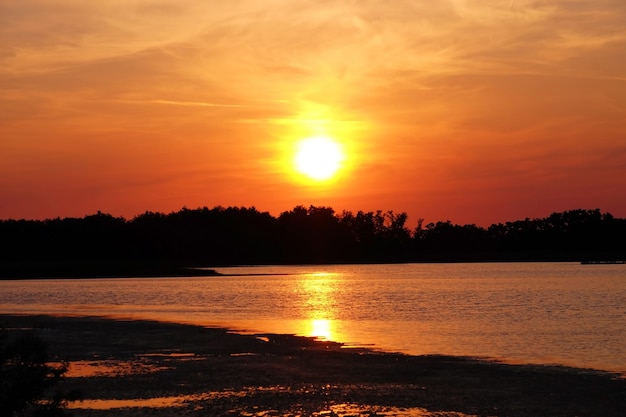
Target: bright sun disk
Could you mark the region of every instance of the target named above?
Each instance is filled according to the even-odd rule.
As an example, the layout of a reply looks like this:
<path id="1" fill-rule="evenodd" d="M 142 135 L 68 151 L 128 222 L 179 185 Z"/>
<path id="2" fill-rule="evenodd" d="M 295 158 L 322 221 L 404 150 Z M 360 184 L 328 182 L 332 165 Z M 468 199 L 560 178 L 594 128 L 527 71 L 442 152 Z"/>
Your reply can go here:
<path id="1" fill-rule="evenodd" d="M 344 155 L 339 144 L 331 138 L 323 136 L 308 138 L 303 140 L 298 143 L 294 161 L 296 170 L 312 179 L 320 181 L 332 178 L 340 168 L 341 164 L 344 159 Z"/>

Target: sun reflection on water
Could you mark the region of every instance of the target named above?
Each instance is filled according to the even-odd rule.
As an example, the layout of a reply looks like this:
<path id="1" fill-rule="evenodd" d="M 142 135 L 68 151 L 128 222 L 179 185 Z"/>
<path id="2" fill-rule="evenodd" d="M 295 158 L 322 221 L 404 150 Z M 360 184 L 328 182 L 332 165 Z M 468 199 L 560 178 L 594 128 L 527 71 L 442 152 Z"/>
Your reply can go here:
<path id="1" fill-rule="evenodd" d="M 310 336 L 323 340 L 334 340 L 334 335 L 332 330 L 332 326 L 333 322 L 327 319 L 315 319 L 311 321 L 311 325 Z"/>
<path id="2" fill-rule="evenodd" d="M 326 272 L 317 272 L 315 273 L 302 275 L 297 290 L 302 301 L 302 311 L 303 315 L 306 319 L 303 324 L 307 328 L 302 328 L 299 333 L 305 335 L 323 340 L 329 340 L 337 341 L 337 335 L 334 328 L 334 322 L 337 318 L 336 316 L 337 294 L 340 287 L 340 280 L 337 274 Z"/>

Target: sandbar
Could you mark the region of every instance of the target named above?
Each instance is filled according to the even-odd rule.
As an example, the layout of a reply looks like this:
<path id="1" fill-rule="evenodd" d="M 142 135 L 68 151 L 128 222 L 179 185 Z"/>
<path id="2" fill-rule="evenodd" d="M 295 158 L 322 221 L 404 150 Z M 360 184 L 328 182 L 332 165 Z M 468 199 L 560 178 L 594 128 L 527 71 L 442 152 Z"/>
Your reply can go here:
<path id="1" fill-rule="evenodd" d="M 411 416 L 586 416 L 623 417 L 626 413 L 626 379 L 619 375 L 600 371 L 557 366 L 515 365 L 475 358 L 437 355 L 413 356 L 360 348 L 349 348 L 339 343 L 285 334 L 238 334 L 225 329 L 164 322 L 93 317 L 75 317 L 0 315 L 0 324 L 10 335 L 19 332 L 33 332 L 47 342 L 52 361 L 67 361 L 71 367 L 59 389 L 82 391 L 83 401 L 70 404 L 75 417 L 115 415 L 120 416 Z"/>

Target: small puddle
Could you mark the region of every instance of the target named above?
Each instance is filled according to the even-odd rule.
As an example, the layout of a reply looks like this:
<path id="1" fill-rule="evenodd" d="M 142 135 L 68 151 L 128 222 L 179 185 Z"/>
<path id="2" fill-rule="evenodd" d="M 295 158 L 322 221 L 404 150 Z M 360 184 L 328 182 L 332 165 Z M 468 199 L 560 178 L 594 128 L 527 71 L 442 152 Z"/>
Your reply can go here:
<path id="1" fill-rule="evenodd" d="M 191 402 L 204 401 L 224 397 L 242 397 L 246 395 L 247 391 L 220 391 L 218 392 L 209 392 L 200 394 L 149 398 L 145 399 L 90 399 L 73 401 L 69 403 L 68 408 L 73 409 L 110 410 L 122 408 L 159 408 L 182 407 L 187 405 Z"/>
<path id="2" fill-rule="evenodd" d="M 405 408 L 372 406 L 352 404 L 338 404 L 310 414 L 315 417 L 477 417 L 455 412 L 438 412 L 432 413 L 422 408 Z M 146 399 L 112 400 L 85 400 L 78 402 L 73 402 L 68 405 L 68 409 L 111 410 L 125 408 L 170 408 L 187 406 L 189 402 L 207 400 L 226 393 L 213 393 L 191 396 L 163 397 Z M 250 417 L 283 417 L 294 416 L 293 412 L 283 413 L 276 410 L 262 410 L 258 409 L 252 412 L 234 409 L 230 412 L 237 412 L 239 416 Z"/>
<path id="3" fill-rule="evenodd" d="M 203 409 L 202 404 L 190 404 L 196 402 L 209 401 L 216 398 L 233 397 L 245 397 L 252 391 L 285 390 L 285 387 L 256 387 L 240 391 L 229 391 L 209 392 L 201 394 L 182 396 L 161 397 L 145 399 L 126 399 L 86 400 L 72 402 L 68 405 L 68 409 L 104 410 L 112 410 L 126 408 L 171 408 L 193 406 L 195 410 Z M 314 417 L 477 417 L 456 412 L 431 412 L 422 408 L 410 408 L 388 407 L 346 403 L 333 405 L 319 411 L 314 411 L 310 415 Z M 244 417 L 288 417 L 294 415 L 294 411 L 282 412 L 272 409 L 264 409 L 254 406 L 252 413 L 249 408 L 233 409 L 229 411 Z"/>
<path id="4" fill-rule="evenodd" d="M 108 377 L 115 377 L 136 374 L 144 374 L 157 372 L 168 369 L 168 367 L 158 366 L 151 364 L 144 363 L 140 361 L 112 361 L 105 360 L 103 361 L 73 361 L 68 363 L 68 370 L 64 376 L 68 378 Z M 56 365 L 62 365 L 59 363 Z"/>
<path id="5" fill-rule="evenodd" d="M 154 357 L 185 358 L 192 358 L 196 356 L 198 356 L 194 353 L 189 353 L 180 352 L 176 353 L 151 353 L 138 355 L 138 356 L 143 357 Z"/>
<path id="6" fill-rule="evenodd" d="M 326 410 L 312 413 L 313 417 L 478 417 L 455 412 L 438 412 L 434 413 L 422 408 L 404 408 L 376 406 L 371 406 L 352 404 L 339 404 L 331 406 Z M 265 414 L 269 417 L 275 415 L 271 414 Z"/>
<path id="7" fill-rule="evenodd" d="M 178 407 L 183 406 L 186 401 L 202 400 L 203 398 L 199 396 L 195 397 L 189 396 L 177 396 L 173 397 L 161 397 L 145 399 L 110 399 L 102 400 L 96 399 L 71 402 L 68 406 L 69 409 L 110 410 L 124 408 L 159 408 Z"/>

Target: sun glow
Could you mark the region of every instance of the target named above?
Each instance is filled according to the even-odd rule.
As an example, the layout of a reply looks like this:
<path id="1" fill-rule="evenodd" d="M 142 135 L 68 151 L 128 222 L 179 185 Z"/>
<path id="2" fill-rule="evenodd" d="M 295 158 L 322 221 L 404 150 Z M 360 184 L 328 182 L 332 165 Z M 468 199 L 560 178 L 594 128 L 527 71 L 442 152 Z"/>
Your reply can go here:
<path id="1" fill-rule="evenodd" d="M 310 336 L 322 340 L 333 340 L 333 334 L 331 321 L 327 319 L 315 319 L 311 321 L 311 327 Z"/>
<path id="2" fill-rule="evenodd" d="M 323 181 L 333 178 L 341 167 L 345 157 L 343 150 L 339 143 L 331 138 L 326 136 L 316 136 L 301 140 L 302 141 L 298 142 L 294 158 L 294 166 L 296 171 L 315 181 Z"/>
<path id="3" fill-rule="evenodd" d="M 335 328 L 335 317 L 336 293 L 340 284 L 339 278 L 336 274 L 327 272 L 320 272 L 302 275 L 299 284 L 299 289 L 298 293 L 302 296 L 302 309 L 303 313 L 307 319 L 301 322 L 302 329 L 297 333 L 323 340 L 331 340 L 335 341 L 341 336 L 337 334 Z"/>

